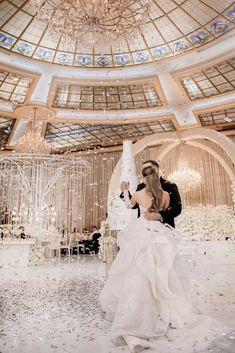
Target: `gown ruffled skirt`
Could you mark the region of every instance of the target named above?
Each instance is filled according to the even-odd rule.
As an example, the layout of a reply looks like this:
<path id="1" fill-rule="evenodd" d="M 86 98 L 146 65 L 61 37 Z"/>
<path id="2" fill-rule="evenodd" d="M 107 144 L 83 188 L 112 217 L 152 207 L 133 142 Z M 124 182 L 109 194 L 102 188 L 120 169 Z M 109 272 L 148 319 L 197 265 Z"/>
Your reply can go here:
<path id="1" fill-rule="evenodd" d="M 184 281 L 181 277 L 183 270 L 180 260 L 179 251 L 182 237 L 179 232 L 157 221 L 147 221 L 142 217 L 130 223 L 118 234 L 118 244 L 120 248 L 111 268 L 106 282 L 100 296 L 100 300 L 108 320 L 112 321 L 111 334 L 113 342 L 118 345 L 123 343 L 127 343 L 132 352 L 138 352 L 153 345 L 152 340 L 157 339 L 155 352 L 164 353 L 170 353 L 174 347 L 169 336 L 169 330 L 174 328 L 174 336 L 180 335 L 182 349 L 186 349 L 186 353 L 196 352 L 195 347 L 191 347 L 189 336 L 196 342 L 198 349 L 204 349 L 221 333 L 225 331 L 225 325 L 215 320 L 200 314 L 187 297 Z"/>

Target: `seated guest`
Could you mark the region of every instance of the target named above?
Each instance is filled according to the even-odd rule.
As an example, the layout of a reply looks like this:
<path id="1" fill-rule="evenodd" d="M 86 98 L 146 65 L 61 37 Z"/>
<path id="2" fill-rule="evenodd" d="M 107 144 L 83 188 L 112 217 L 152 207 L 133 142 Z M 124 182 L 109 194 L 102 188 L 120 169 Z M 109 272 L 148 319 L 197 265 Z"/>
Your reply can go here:
<path id="1" fill-rule="evenodd" d="M 77 232 L 76 234 L 75 232 L 70 234 L 69 235 L 69 245 L 72 246 L 76 246 L 78 238 Z"/>
<path id="2" fill-rule="evenodd" d="M 18 227 L 18 225 L 17 227 L 16 225 L 12 227 L 11 232 L 11 237 L 16 238 L 20 237 L 20 235 L 22 231 L 23 226 Z"/>
<path id="3" fill-rule="evenodd" d="M 11 226 L 11 228 L 9 230 L 9 234 L 10 238 L 14 238 L 14 232 L 15 230 L 13 226 Z"/>
<path id="4" fill-rule="evenodd" d="M 96 255 L 99 251 L 100 243 L 99 245 L 99 240 L 98 240 L 101 236 L 101 234 L 96 226 L 94 226 L 92 227 L 91 240 L 92 249 Z"/>
<path id="5" fill-rule="evenodd" d="M 63 229 L 62 234 L 61 241 L 61 245 L 66 245 L 68 244 L 69 234 L 68 229 Z"/>
<path id="6" fill-rule="evenodd" d="M 19 227 L 20 233 L 20 237 L 21 239 L 25 239 L 26 237 L 25 230 L 26 229 L 22 226 Z"/>
<path id="7" fill-rule="evenodd" d="M 4 238 L 8 238 L 9 236 L 9 232 L 8 227 L 6 224 L 3 228 L 3 236 Z"/>
<path id="8" fill-rule="evenodd" d="M 80 244 L 84 244 L 84 251 L 82 251 L 83 253 L 88 254 L 90 253 L 91 237 L 89 234 L 89 232 L 87 228 L 83 228 L 83 230 L 79 237 L 79 242 Z"/>
<path id="9" fill-rule="evenodd" d="M 69 235 L 69 245 L 72 249 L 72 254 L 77 254 L 78 237 L 78 234 L 74 228 L 74 232 L 70 234 Z"/>
<path id="10" fill-rule="evenodd" d="M 81 239 L 84 240 L 90 240 L 90 237 L 89 232 L 87 228 L 83 228 L 81 235 Z"/>

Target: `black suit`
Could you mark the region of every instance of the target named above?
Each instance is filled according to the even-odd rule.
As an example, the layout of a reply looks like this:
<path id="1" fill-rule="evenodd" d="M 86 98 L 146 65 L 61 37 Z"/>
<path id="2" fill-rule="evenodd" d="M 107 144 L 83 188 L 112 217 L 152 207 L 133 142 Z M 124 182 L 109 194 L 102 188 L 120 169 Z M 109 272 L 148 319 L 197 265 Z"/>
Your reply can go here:
<path id="1" fill-rule="evenodd" d="M 181 213 L 182 209 L 181 198 L 176 184 L 170 182 L 160 177 L 160 179 L 161 185 L 163 190 L 169 193 L 170 199 L 170 204 L 168 208 L 166 210 L 160 211 L 160 213 L 163 219 L 163 223 L 167 223 L 173 227 L 175 227 L 174 218 L 178 216 Z M 139 184 L 136 191 L 140 191 L 141 190 L 145 187 L 145 183 L 140 183 L 142 184 Z M 138 208 L 138 217 L 140 216 L 140 212 L 139 205 L 137 204 L 132 208 L 134 209 Z M 123 192 L 119 197 L 124 198 Z M 131 195 L 129 191 L 129 195 L 131 198 Z"/>
<path id="2" fill-rule="evenodd" d="M 92 233 L 92 241 L 91 239 L 92 250 L 97 254 L 99 251 L 99 246 L 100 248 L 99 241 L 98 239 L 101 237 L 101 233 L 98 232 L 98 229 L 96 232 Z"/>

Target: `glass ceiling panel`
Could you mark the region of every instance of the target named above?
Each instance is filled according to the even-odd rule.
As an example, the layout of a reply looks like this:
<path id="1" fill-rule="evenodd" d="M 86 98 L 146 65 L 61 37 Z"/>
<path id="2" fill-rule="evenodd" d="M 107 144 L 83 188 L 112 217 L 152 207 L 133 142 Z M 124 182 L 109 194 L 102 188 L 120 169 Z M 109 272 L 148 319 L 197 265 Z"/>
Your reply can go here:
<path id="1" fill-rule="evenodd" d="M 189 14 L 182 9 L 181 8 L 177 8 L 169 14 L 169 17 L 174 24 L 175 22 L 175 24 L 184 35 L 186 35 L 194 31 L 200 27 L 199 23 L 192 18 Z"/>
<path id="2" fill-rule="evenodd" d="M 179 77 L 181 83 L 190 99 L 191 100 L 195 100 L 201 98 L 209 97 L 223 93 L 228 92 L 235 90 L 235 57 L 233 57 L 216 65 L 208 67 L 200 71 L 187 75 L 183 75 Z"/>
<path id="3" fill-rule="evenodd" d="M 16 74 L 10 73 L 6 71 L 0 71 L 0 99 L 19 103 L 24 103 L 32 83 L 32 79 L 23 77 L 23 76 Z"/>
<path id="4" fill-rule="evenodd" d="M 190 0 L 185 2 L 182 4 L 182 8 L 194 19 L 203 26 L 204 25 L 208 23 L 211 19 L 216 17 L 218 13 L 213 8 L 206 5 L 205 3 L 198 0 Z"/>
<path id="5" fill-rule="evenodd" d="M 148 84 L 120 86 L 84 86 L 61 83 L 57 85 L 56 92 L 52 106 L 56 108 L 76 109 L 83 110 L 112 110 L 155 107 L 162 106 L 161 100 L 153 84 Z"/>
<path id="6" fill-rule="evenodd" d="M 95 67 L 117 67 L 129 65 L 136 65 L 159 60 L 183 53 L 213 41 L 222 36 L 229 31 L 235 29 L 235 1 L 227 0 L 151 0 L 151 10 L 145 26 L 131 39 L 125 38 L 116 42 L 111 46 L 106 43 L 100 43 L 94 47 L 89 44 L 82 47 L 79 43 L 69 43 L 63 38 L 48 31 L 44 23 L 35 20 L 36 8 L 36 1 L 28 0 L 2 0 L 0 4 L 0 46 L 4 48 L 35 59 L 63 65 Z"/>
<path id="7" fill-rule="evenodd" d="M 176 130 L 172 120 L 161 120 L 159 121 L 155 121 L 143 123 L 132 124 L 98 125 L 88 124 L 84 125 L 63 123 L 64 124 L 48 123 L 45 137 L 48 143 L 49 142 L 53 149 L 56 149 L 65 147 L 72 148 L 76 146 L 76 149 L 80 150 L 88 148 L 96 148 L 109 145 L 109 146 L 121 144 L 123 140 L 130 138 L 138 140 L 138 139 L 156 132 L 167 132 Z"/>
<path id="8" fill-rule="evenodd" d="M 229 1 L 224 1 L 208 0 L 203 0 L 203 2 L 213 9 L 218 12 L 221 12 L 225 10 Z M 230 2 L 231 4 L 231 1 Z"/>
<path id="9" fill-rule="evenodd" d="M 32 17 L 26 13 L 20 10 L 18 11 L 17 11 L 15 15 L 2 27 L 3 31 L 5 31 L 17 37 L 21 35 L 27 27 L 29 23 L 32 19 Z"/>
<path id="10" fill-rule="evenodd" d="M 220 110 L 208 113 L 199 114 L 198 117 L 200 119 L 202 126 L 224 125 L 232 125 L 234 128 L 235 118 L 235 105 L 234 107 L 227 109 Z"/>
<path id="11" fill-rule="evenodd" d="M 15 119 L 10 118 L 8 117 L 0 116 L 0 148 L 3 149 L 6 147 L 8 140 L 13 128 L 15 123 Z"/>
<path id="12" fill-rule="evenodd" d="M 0 21 L 0 26 L 1 26 L 8 20 L 9 20 L 12 15 L 17 11 L 16 7 L 8 3 L 8 1 L 2 1 L 0 4 L 0 14 L 1 12 Z"/>

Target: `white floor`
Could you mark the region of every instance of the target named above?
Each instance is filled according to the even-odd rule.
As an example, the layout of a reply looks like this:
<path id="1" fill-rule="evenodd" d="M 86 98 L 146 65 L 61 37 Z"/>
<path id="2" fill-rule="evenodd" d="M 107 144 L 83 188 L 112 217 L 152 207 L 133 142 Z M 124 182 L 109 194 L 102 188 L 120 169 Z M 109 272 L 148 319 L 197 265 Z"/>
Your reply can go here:
<path id="1" fill-rule="evenodd" d="M 115 347 L 110 340 L 109 334 L 110 324 L 104 320 L 103 314 L 98 301 L 99 294 L 104 282 L 107 268 L 96 256 L 84 256 L 79 258 L 75 257 L 69 264 L 66 259 L 59 264 L 55 262 L 36 267 L 1 267 L 0 272 L 0 353 L 93 353 L 115 353 L 128 352 L 127 347 Z M 221 271 L 221 267 L 199 271 L 191 292 L 192 300 L 203 312 L 219 319 L 235 328 L 235 267 L 227 264 L 225 269 Z M 221 345 L 220 349 L 211 349 L 210 352 L 217 353 L 235 352 L 235 332 L 231 332 L 229 347 Z M 180 347 L 176 347 L 174 353 L 180 351 Z M 148 350 L 152 353 L 157 351 Z"/>

